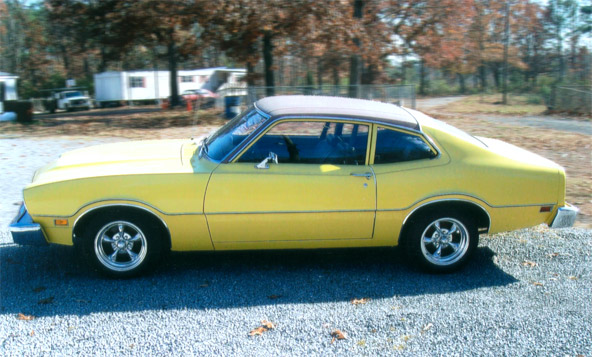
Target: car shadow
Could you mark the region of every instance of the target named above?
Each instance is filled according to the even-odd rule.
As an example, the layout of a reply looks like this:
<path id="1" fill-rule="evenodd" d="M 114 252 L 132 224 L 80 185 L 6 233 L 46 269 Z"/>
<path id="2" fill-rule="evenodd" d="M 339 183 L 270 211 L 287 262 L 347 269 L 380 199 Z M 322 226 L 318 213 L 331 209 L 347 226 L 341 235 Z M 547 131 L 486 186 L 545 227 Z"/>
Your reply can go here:
<path id="1" fill-rule="evenodd" d="M 408 267 L 392 249 L 363 249 L 308 251 L 272 251 L 209 253 L 172 253 L 166 263 L 161 264 L 155 272 L 138 278 L 123 280 L 106 279 L 96 274 L 76 258 L 72 247 L 19 247 L 12 245 L 0 246 L 0 314 L 22 314 L 38 316 L 83 315 L 99 312 L 137 311 L 171 309 L 218 309 L 279 304 L 315 303 L 349 301 L 355 298 L 383 299 L 387 298 L 460 292 L 486 287 L 505 286 L 518 281 L 493 263 L 494 252 L 486 247 L 479 247 L 474 260 L 464 269 L 452 274 L 427 274 Z"/>

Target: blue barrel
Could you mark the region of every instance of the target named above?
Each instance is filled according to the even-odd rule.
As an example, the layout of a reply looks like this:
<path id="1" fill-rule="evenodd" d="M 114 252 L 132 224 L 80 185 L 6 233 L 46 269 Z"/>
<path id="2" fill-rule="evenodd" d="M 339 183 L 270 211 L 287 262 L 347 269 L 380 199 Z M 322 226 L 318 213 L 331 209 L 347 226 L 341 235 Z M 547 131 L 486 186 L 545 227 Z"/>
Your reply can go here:
<path id="1" fill-rule="evenodd" d="M 239 96 L 226 96 L 225 99 L 225 118 L 230 119 L 234 117 L 240 113 L 241 97 Z"/>

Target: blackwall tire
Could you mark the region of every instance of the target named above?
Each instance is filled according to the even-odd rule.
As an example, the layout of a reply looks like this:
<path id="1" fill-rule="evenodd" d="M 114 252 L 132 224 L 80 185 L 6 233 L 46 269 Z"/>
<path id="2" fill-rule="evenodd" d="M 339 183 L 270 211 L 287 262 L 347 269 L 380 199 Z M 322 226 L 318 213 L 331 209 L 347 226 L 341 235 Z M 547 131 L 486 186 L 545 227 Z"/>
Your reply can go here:
<path id="1" fill-rule="evenodd" d="M 479 238 L 476 224 L 469 216 L 461 212 L 432 212 L 415 218 L 409 222 L 410 226 L 404 238 L 404 248 L 406 256 L 411 263 L 426 271 L 434 273 L 445 273 L 455 271 L 461 268 L 469 261 L 477 247 Z"/>
<path id="2" fill-rule="evenodd" d="M 127 278 L 137 276 L 152 268 L 162 255 L 163 249 L 163 234 L 159 225 L 138 215 L 128 214 L 115 214 L 96 218 L 91 221 L 84 231 L 83 237 L 76 242 L 86 261 L 96 270 L 105 275 L 115 278 Z"/>

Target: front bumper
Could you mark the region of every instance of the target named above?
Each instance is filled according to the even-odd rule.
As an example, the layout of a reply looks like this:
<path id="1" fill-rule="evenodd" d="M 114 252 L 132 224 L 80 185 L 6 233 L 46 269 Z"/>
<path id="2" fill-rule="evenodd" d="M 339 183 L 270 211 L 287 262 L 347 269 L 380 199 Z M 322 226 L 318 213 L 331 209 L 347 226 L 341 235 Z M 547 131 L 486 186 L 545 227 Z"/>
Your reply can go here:
<path id="1" fill-rule="evenodd" d="M 559 208 L 555 217 L 550 225 L 551 228 L 565 228 L 572 227 L 575 222 L 577 214 L 579 211 L 577 207 L 567 204 L 564 206 Z"/>
<path id="2" fill-rule="evenodd" d="M 78 103 L 74 104 L 69 104 L 69 107 L 72 108 L 89 108 L 90 106 L 90 104 L 88 103 Z"/>
<path id="3" fill-rule="evenodd" d="M 24 204 L 21 204 L 18 213 L 9 226 L 9 230 L 12 235 L 14 243 L 21 245 L 35 245 L 40 246 L 48 244 L 40 225 L 32 221 L 32 217 L 28 213 Z"/>

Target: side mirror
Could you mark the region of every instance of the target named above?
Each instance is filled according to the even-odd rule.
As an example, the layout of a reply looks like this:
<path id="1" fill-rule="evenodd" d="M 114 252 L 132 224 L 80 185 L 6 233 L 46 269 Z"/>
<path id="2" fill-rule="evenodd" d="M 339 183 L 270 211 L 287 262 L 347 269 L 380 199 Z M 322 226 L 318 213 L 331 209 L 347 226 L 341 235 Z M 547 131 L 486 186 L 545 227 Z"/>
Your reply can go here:
<path id="1" fill-rule="evenodd" d="M 269 169 L 269 167 L 268 163 L 270 160 L 276 164 L 278 164 L 278 158 L 276 153 L 270 152 L 267 158 L 266 158 L 258 164 L 255 165 L 255 168 L 260 169 Z"/>

